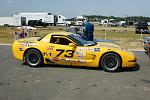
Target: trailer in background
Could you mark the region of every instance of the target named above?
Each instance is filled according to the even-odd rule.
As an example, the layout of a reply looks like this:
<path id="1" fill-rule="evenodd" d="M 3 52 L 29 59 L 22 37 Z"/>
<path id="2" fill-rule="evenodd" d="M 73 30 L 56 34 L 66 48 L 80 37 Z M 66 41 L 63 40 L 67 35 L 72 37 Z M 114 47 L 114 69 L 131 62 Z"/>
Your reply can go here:
<path id="1" fill-rule="evenodd" d="M 13 15 L 14 21 L 14 26 L 25 26 L 26 24 L 26 17 L 22 17 L 17 15 Z"/>
<path id="2" fill-rule="evenodd" d="M 14 18 L 12 17 L 0 17 L 0 26 L 13 26 L 14 24 Z"/>
<path id="3" fill-rule="evenodd" d="M 17 16 L 26 17 L 26 24 L 28 24 L 29 20 L 31 23 L 31 21 L 36 23 L 39 24 L 36 22 L 42 23 L 44 23 L 40 25 L 44 25 L 51 26 L 53 25 L 54 26 L 59 25 L 63 25 L 70 24 L 66 21 L 66 17 L 62 15 L 52 15 L 51 13 L 47 12 L 45 13 L 19 13 L 19 15 Z"/>
<path id="4" fill-rule="evenodd" d="M 22 17 L 15 15 L 12 17 L 0 17 L 0 26 L 20 26 L 25 25 L 26 18 L 24 17 Z"/>
<path id="5" fill-rule="evenodd" d="M 35 23 L 39 21 L 40 23 L 40 21 L 49 25 L 55 25 L 56 21 L 55 20 L 55 15 L 51 15 L 53 14 L 46 12 L 48 13 L 19 13 L 18 16 L 23 17 L 27 18 L 26 19 L 26 24 L 27 26 L 29 21 L 30 21 L 34 22 L 35 20 Z"/>

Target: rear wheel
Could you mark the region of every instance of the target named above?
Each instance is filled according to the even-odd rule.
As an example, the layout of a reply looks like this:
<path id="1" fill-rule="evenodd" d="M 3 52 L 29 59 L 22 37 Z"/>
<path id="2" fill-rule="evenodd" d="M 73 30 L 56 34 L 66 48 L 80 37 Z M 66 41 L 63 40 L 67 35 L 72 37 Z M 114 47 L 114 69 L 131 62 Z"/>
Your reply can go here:
<path id="1" fill-rule="evenodd" d="M 121 62 L 122 64 L 121 59 L 117 54 L 113 53 L 108 53 L 106 54 L 102 57 L 102 58 L 100 63 L 102 68 L 104 69 L 104 71 L 110 72 L 114 72 L 119 71 L 119 70 L 121 67 Z"/>
<path id="2" fill-rule="evenodd" d="M 27 52 L 25 55 L 25 60 L 28 65 L 32 67 L 39 67 L 42 63 L 43 65 L 43 58 L 41 54 L 38 50 L 32 49 L 28 51 Z"/>

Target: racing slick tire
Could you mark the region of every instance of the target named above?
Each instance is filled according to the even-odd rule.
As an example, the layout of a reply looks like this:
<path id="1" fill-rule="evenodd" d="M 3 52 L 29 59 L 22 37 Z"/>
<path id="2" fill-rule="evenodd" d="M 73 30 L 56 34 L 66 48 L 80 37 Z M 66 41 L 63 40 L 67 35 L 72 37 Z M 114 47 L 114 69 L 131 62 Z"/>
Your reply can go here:
<path id="1" fill-rule="evenodd" d="M 39 67 L 42 63 L 43 65 L 43 58 L 41 52 L 35 49 L 31 49 L 30 51 L 29 49 L 25 55 L 25 61 L 29 66 L 34 67 Z"/>
<path id="2" fill-rule="evenodd" d="M 101 66 L 102 67 L 104 71 L 109 72 L 116 72 L 120 70 L 121 69 L 121 65 L 122 63 L 121 59 L 119 55 L 115 53 L 106 53 L 102 58 L 100 62 Z"/>

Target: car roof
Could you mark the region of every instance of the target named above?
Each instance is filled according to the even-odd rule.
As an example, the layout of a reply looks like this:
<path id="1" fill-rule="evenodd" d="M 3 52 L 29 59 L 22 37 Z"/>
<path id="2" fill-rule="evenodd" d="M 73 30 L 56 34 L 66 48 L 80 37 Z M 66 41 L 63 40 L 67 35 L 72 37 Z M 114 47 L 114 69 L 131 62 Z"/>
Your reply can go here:
<path id="1" fill-rule="evenodd" d="M 44 36 L 42 36 L 44 37 L 40 39 L 42 40 L 46 38 L 49 38 L 53 35 L 66 36 L 73 34 L 74 33 L 69 32 L 65 32 L 61 31 L 59 32 L 53 32 L 48 34 Z"/>
<path id="2" fill-rule="evenodd" d="M 67 36 L 74 33 L 69 32 L 64 32 L 62 31 L 60 32 L 49 33 L 52 35 L 63 35 Z"/>

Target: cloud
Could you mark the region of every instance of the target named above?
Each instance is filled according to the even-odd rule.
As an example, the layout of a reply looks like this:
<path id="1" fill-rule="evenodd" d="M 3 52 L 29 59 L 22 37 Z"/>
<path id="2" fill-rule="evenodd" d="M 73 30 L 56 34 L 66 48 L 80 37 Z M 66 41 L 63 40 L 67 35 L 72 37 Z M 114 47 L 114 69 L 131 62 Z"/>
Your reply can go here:
<path id="1" fill-rule="evenodd" d="M 8 3 L 8 4 L 12 3 L 12 0 L 7 0 L 6 3 Z"/>

